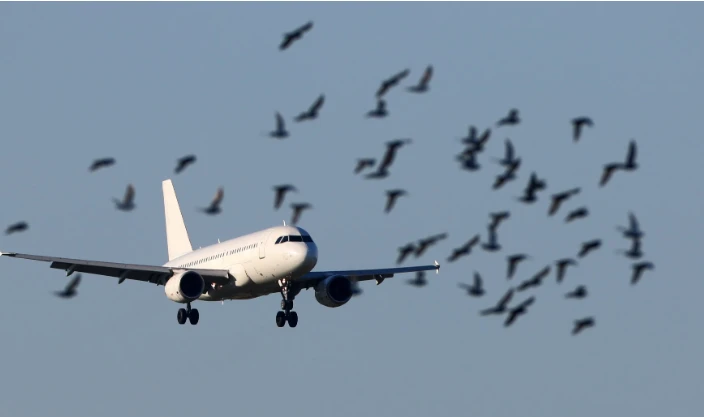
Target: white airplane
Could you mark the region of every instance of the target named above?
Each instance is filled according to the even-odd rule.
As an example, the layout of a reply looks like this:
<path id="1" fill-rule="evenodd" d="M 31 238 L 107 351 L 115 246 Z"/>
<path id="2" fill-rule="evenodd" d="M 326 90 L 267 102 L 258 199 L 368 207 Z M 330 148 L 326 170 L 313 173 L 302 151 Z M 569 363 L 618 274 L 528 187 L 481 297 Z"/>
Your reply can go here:
<path id="1" fill-rule="evenodd" d="M 318 250 L 309 233 L 300 227 L 282 226 L 274 227 L 199 249 L 193 251 L 171 180 L 164 180 L 162 184 L 165 212 L 167 249 L 169 261 L 162 266 L 143 265 L 74 259 L 7 252 L 0 252 L 2 256 L 49 262 L 51 268 L 65 270 L 68 276 L 75 272 L 116 277 L 119 285 L 128 279 L 164 285 L 166 296 L 177 303 L 186 304 L 186 308 L 179 308 L 177 316 L 179 324 L 184 324 L 188 320 L 193 326 L 199 322 L 199 311 L 190 306 L 195 300 L 216 301 L 254 298 L 274 293 L 282 294 L 281 310 L 276 315 L 276 326 L 283 327 L 287 321 L 290 327 L 296 327 L 299 318 L 293 308 L 293 299 L 303 289 L 314 288 L 316 300 L 324 306 L 333 308 L 344 305 L 352 298 L 354 281 L 376 280 L 377 285 L 396 274 L 440 269 L 437 261 L 432 265 L 396 268 L 337 271 L 312 271 L 317 262 Z"/>

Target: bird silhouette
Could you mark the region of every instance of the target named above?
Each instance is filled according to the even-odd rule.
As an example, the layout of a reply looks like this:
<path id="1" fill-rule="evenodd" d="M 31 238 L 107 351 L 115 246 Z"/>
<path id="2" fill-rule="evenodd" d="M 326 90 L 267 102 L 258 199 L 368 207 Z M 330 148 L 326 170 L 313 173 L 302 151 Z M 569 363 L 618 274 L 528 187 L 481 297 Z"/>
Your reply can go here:
<path id="1" fill-rule="evenodd" d="M 644 237 L 644 232 L 640 229 L 638 220 L 633 212 L 629 212 L 629 227 L 627 228 L 621 226 L 617 226 L 617 230 L 621 231 L 625 238 L 638 239 Z"/>
<path id="2" fill-rule="evenodd" d="M 506 183 L 516 178 L 515 174 L 519 167 L 521 163 L 521 159 L 519 158 L 512 163 L 514 164 L 509 165 L 503 173 L 497 176 L 494 183 L 492 187 L 495 191 L 499 189 Z"/>
<path id="3" fill-rule="evenodd" d="M 556 267 L 556 278 L 558 283 L 562 282 L 566 273 L 567 267 L 572 266 L 576 266 L 577 262 L 573 259 L 569 258 L 558 259 L 555 263 Z"/>
<path id="4" fill-rule="evenodd" d="M 430 246 L 434 245 L 438 242 L 447 238 L 449 234 L 445 233 L 441 233 L 439 234 L 433 235 L 426 238 L 421 239 L 417 242 L 416 249 L 414 254 L 416 258 L 420 257 Z"/>
<path id="5" fill-rule="evenodd" d="M 591 317 L 586 317 L 588 318 L 579 319 L 574 321 L 574 326 L 572 331 L 572 335 L 576 335 L 580 333 L 582 331 L 588 328 L 595 326 L 595 320 Z"/>
<path id="6" fill-rule="evenodd" d="M 357 163 L 354 172 L 354 174 L 358 174 L 363 170 L 367 168 L 373 167 L 376 162 L 377 161 L 373 158 L 359 158 L 358 160 L 357 158 Z"/>
<path id="7" fill-rule="evenodd" d="M 515 307 L 509 310 L 508 315 L 504 323 L 504 327 L 508 327 L 515 322 L 518 317 L 527 313 L 528 307 L 532 305 L 535 301 L 535 297 L 531 296 Z"/>
<path id="8" fill-rule="evenodd" d="M 643 255 L 641 247 L 641 238 L 631 238 L 631 245 L 630 249 L 626 250 L 620 250 L 619 253 L 621 253 L 626 257 L 630 259 L 640 259 Z"/>
<path id="9" fill-rule="evenodd" d="M 551 197 L 552 201 L 549 209 L 548 214 L 550 216 L 554 215 L 559 209 L 562 204 L 568 199 L 573 196 L 579 194 L 582 188 L 574 188 L 559 193 L 553 194 Z"/>
<path id="10" fill-rule="evenodd" d="M 549 264 L 542 269 L 538 272 L 531 278 L 522 282 L 516 289 L 518 291 L 523 291 L 533 287 L 537 287 L 541 285 L 543 280 L 549 275 L 551 268 Z"/>
<path id="11" fill-rule="evenodd" d="M 597 249 L 601 246 L 601 242 L 602 243 L 600 239 L 595 239 L 582 243 L 581 248 L 578 254 L 578 257 L 581 258 L 585 257 L 587 254 Z"/>
<path id="12" fill-rule="evenodd" d="M 468 295 L 475 297 L 480 297 L 485 294 L 485 290 L 484 290 L 481 277 L 479 273 L 475 271 L 473 279 L 473 284 L 471 285 L 464 283 L 458 283 L 458 286 L 466 291 Z"/>
<path id="13" fill-rule="evenodd" d="M 499 120 L 496 124 L 497 126 L 501 126 L 516 125 L 520 123 L 519 111 L 516 109 L 511 109 L 508 114 L 508 115 Z"/>
<path id="14" fill-rule="evenodd" d="M 537 201 L 537 192 L 545 189 L 547 185 L 545 180 L 539 179 L 536 173 L 532 172 L 528 183 L 524 191 L 523 196 L 519 197 L 519 201 L 529 204 Z"/>
<path id="15" fill-rule="evenodd" d="M 422 76 L 417 85 L 413 86 L 407 88 L 408 91 L 416 93 L 423 93 L 429 90 L 429 86 L 428 85 L 432 77 L 433 73 L 433 65 L 428 65 L 425 70 Z"/>
<path id="16" fill-rule="evenodd" d="M 610 164 L 605 164 L 603 169 L 602 176 L 600 180 L 599 185 L 601 187 L 605 186 L 616 171 L 620 169 L 624 169 L 624 164 L 620 163 L 608 163 Z"/>
<path id="17" fill-rule="evenodd" d="M 275 116 L 276 118 L 276 130 L 269 132 L 269 136 L 273 138 L 282 139 L 289 137 L 289 132 L 287 131 L 285 126 L 285 122 L 283 118 L 278 111 Z"/>
<path id="18" fill-rule="evenodd" d="M 510 139 L 505 139 L 505 151 L 503 159 L 496 159 L 494 160 L 502 166 L 508 167 L 515 163 L 517 159 L 515 153 L 514 147 Z"/>
<path id="19" fill-rule="evenodd" d="M 366 117 L 371 118 L 383 118 L 387 116 L 388 114 L 387 106 L 386 105 L 386 101 L 382 99 L 378 99 L 377 102 L 375 109 L 371 110 L 366 113 Z"/>
<path id="20" fill-rule="evenodd" d="M 290 205 L 293 210 L 293 214 L 292 216 L 291 225 L 295 226 L 298 222 L 303 211 L 312 208 L 312 205 L 308 203 L 294 203 Z"/>
<path id="21" fill-rule="evenodd" d="M 529 259 L 529 255 L 520 253 L 522 254 L 517 254 L 511 255 L 507 257 L 508 268 L 507 275 L 507 279 L 511 279 L 514 275 L 516 271 L 518 264 L 527 259 Z"/>
<path id="22" fill-rule="evenodd" d="M 482 166 L 478 164 L 477 159 L 477 152 L 472 149 L 467 149 L 457 156 L 457 160 L 461 162 L 461 168 L 465 170 L 472 171 L 478 171 Z"/>
<path id="23" fill-rule="evenodd" d="M 486 251 L 491 252 L 495 252 L 500 250 L 501 246 L 498 242 L 498 236 L 497 238 L 496 228 L 488 227 L 488 241 L 482 244 L 482 248 Z"/>
<path id="24" fill-rule="evenodd" d="M 495 306 L 480 311 L 480 315 L 484 316 L 492 314 L 501 314 L 506 312 L 508 304 L 511 300 L 514 294 L 514 289 L 509 289 L 496 304 Z"/>
<path id="25" fill-rule="evenodd" d="M 490 228 L 488 229 L 492 229 L 496 230 L 499 226 L 499 225 L 505 221 L 510 218 L 510 212 L 508 211 L 502 211 L 498 212 L 494 212 L 490 213 L 490 216 L 491 220 L 488 226 Z"/>
<path id="26" fill-rule="evenodd" d="M 133 184 L 129 184 L 126 189 L 126 191 L 122 200 L 116 199 L 118 198 L 113 198 L 113 202 L 115 203 L 117 209 L 123 211 L 131 211 L 136 207 L 134 203 L 135 191 Z"/>
<path id="27" fill-rule="evenodd" d="M 76 289 L 80 283 L 81 279 L 81 274 L 77 274 L 66 286 L 63 290 L 54 292 L 55 295 L 61 298 L 71 298 L 78 294 L 77 293 Z"/>
<path id="28" fill-rule="evenodd" d="M 569 298 L 582 299 L 586 297 L 587 297 L 588 293 L 586 287 L 582 285 L 581 285 L 572 291 L 565 294 L 565 298 Z"/>
<path id="29" fill-rule="evenodd" d="M 601 187 L 605 186 L 613 175 L 617 170 L 630 171 L 636 170 L 639 167 L 636 161 L 637 147 L 635 140 L 630 140 L 625 161 L 624 163 L 616 162 L 605 164 L 601 179 L 599 185 Z"/>
<path id="30" fill-rule="evenodd" d="M 425 271 L 417 271 L 416 273 L 416 277 L 412 279 L 408 279 L 406 282 L 410 285 L 417 287 L 422 287 L 426 285 L 427 285 L 427 280 L 425 276 Z"/>
<path id="31" fill-rule="evenodd" d="M 196 156 L 191 154 L 192 155 L 187 155 L 178 159 L 177 161 L 177 165 L 175 169 L 175 173 L 178 174 L 180 173 L 186 168 L 190 165 L 196 162 Z"/>
<path id="32" fill-rule="evenodd" d="M 385 213 L 389 213 L 395 205 L 396 201 L 400 196 L 404 196 L 408 195 L 407 191 L 400 189 L 395 189 L 386 191 L 387 199 L 385 207 Z"/>
<path id="33" fill-rule="evenodd" d="M 648 261 L 642 261 L 633 264 L 632 267 L 633 274 L 632 272 L 631 284 L 634 285 L 638 283 L 642 276 L 645 270 L 653 270 L 655 266 L 652 262 Z"/>
<path id="34" fill-rule="evenodd" d="M 477 137 L 477 129 L 473 126 L 469 126 L 469 133 L 467 137 L 461 139 L 463 144 L 467 145 L 467 150 L 471 152 L 482 152 L 491 136 L 491 129 L 487 129 L 483 132 L 481 136 Z"/>
<path id="35" fill-rule="evenodd" d="M 580 207 L 569 212 L 565 219 L 566 224 L 567 223 L 580 219 L 587 217 L 589 213 L 588 209 L 585 207 Z"/>
<path id="36" fill-rule="evenodd" d="M 307 111 L 300 113 L 294 120 L 297 122 L 301 122 L 307 120 L 312 120 L 317 118 L 320 110 L 324 103 L 325 99 L 324 93 L 323 95 L 322 93 L 310 107 Z"/>
<path id="37" fill-rule="evenodd" d="M 380 86 L 376 93 L 376 98 L 379 99 L 388 92 L 391 88 L 395 86 L 402 80 L 410 74 L 410 69 L 405 69 L 399 72 L 388 78 L 383 81 Z"/>
<path id="38" fill-rule="evenodd" d="M 593 127 L 593 121 L 588 117 L 578 117 L 571 120 L 573 127 L 573 142 L 577 142 L 581 136 L 582 130 L 584 126 Z"/>
<path id="39" fill-rule="evenodd" d="M 283 184 L 272 187 L 275 192 L 275 196 L 274 209 L 277 210 L 281 207 L 286 194 L 289 192 L 296 192 L 298 191 L 296 187 L 290 184 Z"/>
<path id="40" fill-rule="evenodd" d="M 383 178 L 389 175 L 388 169 L 394 161 L 396 156 L 397 151 L 403 146 L 411 143 L 411 139 L 398 139 L 386 142 L 387 149 L 380 163 L 375 171 L 371 173 L 366 175 L 366 178 Z"/>
<path id="41" fill-rule="evenodd" d="M 17 233 L 22 232 L 28 230 L 29 226 L 27 222 L 23 221 L 22 221 L 11 224 L 7 227 L 5 231 L 5 235 L 10 235 L 14 233 Z"/>
<path id="42" fill-rule="evenodd" d="M 313 25 L 313 21 L 310 21 L 305 24 L 299 27 L 292 31 L 288 32 L 283 35 L 283 39 L 279 47 L 281 51 L 285 50 L 290 47 L 292 43 L 302 38 L 305 33 L 312 29 Z"/>
<path id="43" fill-rule="evenodd" d="M 89 168 L 89 171 L 92 172 L 99 170 L 99 169 L 108 167 L 113 165 L 117 162 L 114 158 L 110 157 L 106 157 L 106 158 L 95 159 Z"/>
<path id="44" fill-rule="evenodd" d="M 453 249 L 452 253 L 447 259 L 448 262 L 453 262 L 457 260 L 463 256 L 468 256 L 471 252 L 472 248 L 478 244 L 480 240 L 480 235 L 477 234 L 473 237 L 467 242 L 463 245 L 458 248 Z"/>
<path id="45" fill-rule="evenodd" d="M 398 247 L 399 255 L 396 263 L 400 265 L 409 255 L 413 253 L 417 250 L 417 246 L 413 243 L 409 243 L 399 248 Z"/>
<path id="46" fill-rule="evenodd" d="M 221 213 L 221 208 L 220 206 L 224 196 L 224 191 L 223 187 L 219 187 L 216 192 L 215 196 L 208 207 L 202 208 L 200 210 L 209 215 L 215 215 Z"/>

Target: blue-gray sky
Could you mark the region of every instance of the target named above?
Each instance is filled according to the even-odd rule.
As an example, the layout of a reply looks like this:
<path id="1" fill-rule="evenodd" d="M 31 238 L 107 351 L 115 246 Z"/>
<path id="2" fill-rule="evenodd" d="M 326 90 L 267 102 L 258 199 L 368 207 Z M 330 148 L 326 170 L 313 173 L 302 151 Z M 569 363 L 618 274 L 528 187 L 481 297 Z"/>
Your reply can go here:
<path id="1" fill-rule="evenodd" d="M 596 415 L 685 416 L 701 415 L 704 383 L 701 281 L 697 260 L 702 244 L 700 184 L 703 35 L 702 4 L 502 3 L 409 3 L 28 4 L 0 4 L 0 224 L 28 220 L 29 232 L 0 238 L 0 249 L 78 258 L 159 264 L 166 261 L 161 181 L 171 176 L 176 158 L 193 151 L 199 162 L 173 180 L 195 247 L 272 226 L 290 218 L 290 211 L 273 212 L 273 184 L 292 181 L 301 191 L 290 198 L 315 205 L 300 221 L 320 246 L 318 269 L 394 266 L 397 246 L 432 233 L 449 232 L 450 238 L 413 263 L 443 262 L 443 270 L 423 290 L 407 286 L 401 276 L 377 286 L 366 282 L 363 295 L 337 310 L 320 306 L 309 291 L 295 299 L 301 322 L 296 329 L 275 327 L 278 295 L 242 302 L 200 303 L 201 322 L 196 326 L 176 324 L 177 305 L 165 298 L 163 287 L 85 275 L 77 298 L 67 302 L 50 294 L 68 282 L 63 273 L 30 261 L 1 259 L 0 405 L 7 416 L 237 415 L 382 416 L 472 415 L 483 416 L 587 417 Z M 562 286 L 548 278 L 529 313 L 507 330 L 499 318 L 479 318 L 478 310 L 494 303 L 507 288 L 504 256 L 524 250 L 535 257 L 519 269 L 518 282 L 559 257 L 576 254 L 580 241 L 603 237 L 605 246 L 571 271 Z M 547 200 L 526 208 L 515 201 L 532 169 L 548 179 L 548 193 L 582 185 L 582 195 L 565 207 L 589 206 L 592 216 L 570 225 L 546 216 Z M 494 131 L 479 173 L 460 172 L 454 159 L 469 124 L 487 128 L 513 107 L 521 109 L 522 124 Z M 643 249 L 658 268 L 634 288 L 629 285 L 630 263 L 613 252 L 628 245 L 614 230 L 634 209 L 647 233 Z M 412 70 L 403 87 L 415 82 L 429 63 L 436 68 L 429 94 L 416 96 L 396 88 L 388 94 L 390 118 L 368 121 L 361 116 L 374 105 L 373 95 L 381 79 L 407 67 Z M 486 228 L 488 211 L 510 209 L 513 217 L 499 229 L 504 250 L 496 255 L 480 251 L 450 266 L 444 260 L 452 249 Z M 373 183 L 351 175 L 356 157 L 381 156 L 385 140 L 412 136 L 414 144 L 400 151 L 390 178 Z M 508 136 L 524 160 L 518 181 L 495 193 L 489 187 L 498 169 L 488 158 L 499 155 Z M 278 109 L 290 120 L 323 92 L 327 98 L 318 121 L 289 125 L 293 137 L 282 142 L 266 138 Z M 618 173 L 604 190 L 596 187 L 603 164 L 623 158 L 629 138 L 638 140 L 641 169 L 633 174 Z M 456 287 L 476 270 L 484 276 L 488 293 L 483 299 L 469 299 Z M 313 30 L 284 53 L 277 49 L 282 34 L 309 20 L 316 22 Z M 110 198 L 122 195 L 128 182 L 136 184 L 136 212 L 114 211 Z M 404 186 L 410 193 L 390 215 L 383 215 L 384 189 Z M 571 142 L 570 118 L 589 114 L 595 122 L 578 145 Z M 195 211 L 225 186 L 224 213 L 212 218 Z M 594 314 L 598 326 L 575 338 L 569 335 L 574 318 Z M 86 170 L 92 159 L 114 155 L 118 165 L 91 175 Z M 586 300 L 567 303 L 562 295 L 582 283 L 592 292 Z"/>

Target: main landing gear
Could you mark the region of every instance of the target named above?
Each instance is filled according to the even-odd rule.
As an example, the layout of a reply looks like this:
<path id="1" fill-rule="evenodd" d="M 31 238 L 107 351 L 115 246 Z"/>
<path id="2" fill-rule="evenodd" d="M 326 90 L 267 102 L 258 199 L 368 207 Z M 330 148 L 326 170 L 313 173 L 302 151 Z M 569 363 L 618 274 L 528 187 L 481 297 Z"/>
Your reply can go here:
<path id="1" fill-rule="evenodd" d="M 180 325 L 186 324 L 187 319 L 193 325 L 197 324 L 199 320 L 199 313 L 197 309 L 191 309 L 190 301 L 187 305 L 187 309 L 182 308 L 178 310 L 177 318 Z"/>
<path id="2" fill-rule="evenodd" d="M 278 327 L 283 327 L 287 321 L 290 327 L 296 327 L 298 320 L 297 312 L 293 311 L 293 301 L 295 297 L 291 290 L 291 283 L 288 279 L 283 279 L 278 282 L 280 284 L 282 297 L 281 306 L 282 311 L 277 312 L 276 317 L 276 323 Z"/>

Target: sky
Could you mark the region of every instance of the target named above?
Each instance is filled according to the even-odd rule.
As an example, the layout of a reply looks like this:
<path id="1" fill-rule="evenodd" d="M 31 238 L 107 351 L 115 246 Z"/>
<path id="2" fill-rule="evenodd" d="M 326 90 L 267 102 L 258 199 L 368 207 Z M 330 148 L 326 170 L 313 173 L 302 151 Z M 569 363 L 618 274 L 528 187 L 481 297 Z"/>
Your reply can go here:
<path id="1" fill-rule="evenodd" d="M 584 417 L 597 415 L 686 416 L 701 414 L 704 383 L 701 281 L 696 259 L 703 244 L 699 163 L 704 151 L 699 128 L 704 89 L 703 5 L 692 3 L 272 3 L 0 3 L 0 227 L 25 219 L 30 225 L 28 232 L 0 237 L 0 250 L 88 259 L 160 265 L 167 261 L 161 181 L 172 177 L 193 245 L 204 246 L 289 221 L 291 202 L 311 202 L 299 225 L 311 233 L 320 250 L 316 270 L 394 267 L 398 246 L 443 231 L 450 237 L 406 265 L 442 263 L 425 288 L 406 286 L 407 276 L 362 284 L 364 293 L 338 309 L 319 306 L 310 290 L 297 296 L 298 328 L 276 328 L 277 295 L 246 301 L 195 303 L 202 318 L 197 326 L 177 324 L 178 305 L 168 300 L 160 286 L 85 274 L 77 297 L 67 301 L 51 295 L 70 280 L 44 263 L 0 257 L 0 279 L 6 296 L 0 306 L 0 414 L 11 416 L 235 415 L 386 416 L 469 415 L 473 416 Z M 537 302 L 509 329 L 499 317 L 479 317 L 478 311 L 494 304 L 509 288 L 559 258 L 576 255 L 581 242 L 596 238 L 605 243 L 557 284 L 552 274 L 541 287 L 515 298 L 514 303 L 535 294 Z M 657 268 L 631 287 L 630 262 L 615 252 L 629 245 L 615 230 L 634 210 L 646 234 L 642 249 Z M 489 211 L 509 210 L 512 216 L 498 229 L 502 252 L 479 251 L 453 264 L 444 261 L 453 249 L 487 228 Z M 389 178 L 372 182 L 352 174 L 357 157 L 382 157 L 386 140 L 409 136 L 414 143 L 400 150 Z M 469 125 L 494 129 L 477 173 L 461 171 L 455 159 Z M 498 191 L 490 190 L 506 137 L 511 139 L 523 161 L 517 180 Z M 387 95 L 389 118 L 365 119 L 381 80 L 408 67 L 411 75 Z M 630 138 L 638 142 L 639 171 L 616 174 L 605 188 L 597 187 L 603 164 L 623 159 Z M 533 206 L 516 202 L 532 170 L 547 179 L 548 189 Z M 547 217 L 548 194 L 579 186 L 583 190 L 554 218 Z M 283 34 L 312 19 L 314 28 L 285 52 L 277 50 Z M 326 101 L 316 121 L 297 124 L 291 120 L 324 92 Z M 273 185 L 290 182 L 299 188 L 278 212 L 273 209 Z M 487 295 L 473 300 L 457 286 L 470 281 L 475 270 L 483 276 Z M 431 63 L 435 71 L 428 94 L 415 95 L 405 92 Z M 135 211 L 117 212 L 110 199 L 122 196 L 128 183 L 136 187 Z M 291 137 L 281 142 L 267 137 L 278 110 L 286 117 Z M 506 256 L 519 251 L 531 254 L 512 281 L 506 281 Z M 208 204 L 219 186 L 225 187 L 222 215 L 210 217 L 196 210 Z M 588 115 L 596 124 L 573 143 L 570 119 Z M 385 189 L 408 189 L 391 214 L 383 214 Z M 195 152 L 199 161 L 178 176 L 172 174 L 177 157 Z M 574 319 L 594 315 L 596 326 L 575 337 L 570 334 Z M 513 128 L 493 126 L 511 108 L 519 108 L 522 122 Z M 86 170 L 95 157 L 115 156 L 116 166 L 91 174 Z M 586 204 L 590 217 L 565 225 L 563 214 Z M 580 301 L 565 300 L 563 293 L 585 284 L 590 296 Z"/>

